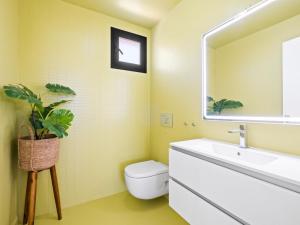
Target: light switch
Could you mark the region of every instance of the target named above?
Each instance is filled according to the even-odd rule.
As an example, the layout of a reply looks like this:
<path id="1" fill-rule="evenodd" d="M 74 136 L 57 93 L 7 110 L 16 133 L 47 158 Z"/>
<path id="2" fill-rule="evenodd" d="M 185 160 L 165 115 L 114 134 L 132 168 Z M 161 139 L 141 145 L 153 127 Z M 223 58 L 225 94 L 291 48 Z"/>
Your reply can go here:
<path id="1" fill-rule="evenodd" d="M 161 113 L 160 116 L 160 122 L 161 126 L 166 127 L 172 128 L 173 126 L 173 114 L 171 113 Z"/>

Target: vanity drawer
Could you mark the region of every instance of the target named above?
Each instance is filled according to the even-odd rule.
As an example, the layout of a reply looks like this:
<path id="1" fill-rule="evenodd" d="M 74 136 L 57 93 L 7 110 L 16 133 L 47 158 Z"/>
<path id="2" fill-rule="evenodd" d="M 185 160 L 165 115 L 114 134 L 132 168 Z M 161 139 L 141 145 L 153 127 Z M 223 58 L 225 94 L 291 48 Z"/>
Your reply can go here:
<path id="1" fill-rule="evenodd" d="M 174 150 L 170 150 L 169 161 L 169 172 L 171 177 L 177 180 L 201 195 L 228 211 L 232 214 L 252 225 L 300 225 L 300 195 L 294 192 L 271 184 L 246 175 L 206 161 L 180 152 Z"/>
<path id="2" fill-rule="evenodd" d="M 199 197 L 183 187 L 172 180 L 170 180 L 169 185 L 169 203 L 171 208 L 172 208 L 180 215 L 189 223 L 193 225 L 240 225 L 240 223 L 235 220 L 213 206 L 203 200 Z"/>

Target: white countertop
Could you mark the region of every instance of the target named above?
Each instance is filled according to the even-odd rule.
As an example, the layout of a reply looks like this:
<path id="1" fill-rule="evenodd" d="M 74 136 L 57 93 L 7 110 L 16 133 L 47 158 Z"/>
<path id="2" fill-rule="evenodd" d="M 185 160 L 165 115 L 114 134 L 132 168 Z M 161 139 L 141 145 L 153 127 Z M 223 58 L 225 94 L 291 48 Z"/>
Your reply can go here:
<path id="1" fill-rule="evenodd" d="M 213 160 L 226 163 L 244 170 L 261 175 L 265 176 L 270 179 L 276 179 L 276 180 L 287 184 L 287 186 L 291 185 L 295 186 L 291 189 L 300 193 L 300 157 L 298 156 L 290 155 L 262 149 L 252 148 L 241 149 L 237 145 L 206 139 L 195 139 L 193 140 L 182 141 L 178 142 L 174 142 L 170 144 L 171 148 L 176 148 L 202 156 L 207 157 Z M 249 162 L 243 161 L 236 158 L 216 153 L 213 148 L 216 144 L 237 149 L 238 147 L 240 152 L 247 151 L 255 151 L 261 154 L 272 156 L 276 157 L 277 159 L 269 163 L 261 165 L 256 164 Z"/>

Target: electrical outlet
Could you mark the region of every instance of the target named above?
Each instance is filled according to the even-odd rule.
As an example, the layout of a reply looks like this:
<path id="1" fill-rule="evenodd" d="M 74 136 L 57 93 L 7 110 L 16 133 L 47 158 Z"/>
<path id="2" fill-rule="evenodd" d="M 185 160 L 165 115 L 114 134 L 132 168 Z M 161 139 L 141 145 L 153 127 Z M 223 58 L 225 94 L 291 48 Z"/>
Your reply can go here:
<path id="1" fill-rule="evenodd" d="M 173 114 L 171 113 L 161 113 L 160 116 L 160 122 L 161 126 L 166 127 L 172 128 L 173 126 Z"/>

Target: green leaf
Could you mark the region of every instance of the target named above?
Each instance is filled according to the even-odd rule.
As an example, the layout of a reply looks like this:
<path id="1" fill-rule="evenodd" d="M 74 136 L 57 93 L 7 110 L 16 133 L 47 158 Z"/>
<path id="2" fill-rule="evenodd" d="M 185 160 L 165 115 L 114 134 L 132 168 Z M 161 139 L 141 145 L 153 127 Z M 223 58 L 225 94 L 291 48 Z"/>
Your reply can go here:
<path id="1" fill-rule="evenodd" d="M 224 103 L 228 100 L 227 99 L 223 99 L 219 101 L 218 101 L 213 104 L 213 111 L 219 113 L 221 113 L 222 112 Z"/>
<path id="2" fill-rule="evenodd" d="M 43 125 L 43 127 L 47 129 L 52 133 L 56 135 L 57 137 L 62 138 L 65 136 L 68 136 L 68 133 L 66 132 L 71 125 L 72 120 L 73 122 L 74 117 L 73 113 L 69 110 L 63 109 L 57 109 L 53 111 L 52 112 L 45 120 L 41 119 L 41 121 Z"/>
<path id="3" fill-rule="evenodd" d="M 76 95 L 76 93 L 70 88 L 59 84 L 55 84 L 47 83 L 45 87 L 51 92 L 56 93 L 70 95 Z"/>
<path id="4" fill-rule="evenodd" d="M 232 100 L 226 100 L 228 101 L 224 102 L 223 109 L 233 109 L 241 107 L 243 107 L 243 104 L 241 102 Z"/>
<path id="5" fill-rule="evenodd" d="M 18 85 L 21 86 L 23 89 L 24 90 L 26 91 L 28 95 L 38 99 L 38 96 L 34 93 L 28 88 L 24 85 L 20 84 Z"/>
<path id="6" fill-rule="evenodd" d="M 62 101 L 55 102 L 49 105 L 48 107 L 50 108 L 54 108 L 62 104 L 67 103 L 72 101 L 70 100 L 60 100 Z"/>
<path id="7" fill-rule="evenodd" d="M 4 89 L 4 93 L 9 97 L 17 99 L 26 101 L 31 104 L 34 104 L 38 106 L 42 106 L 42 101 L 38 98 L 36 94 L 35 94 L 29 89 L 24 86 L 20 85 L 8 85 L 3 87 Z"/>
<path id="8" fill-rule="evenodd" d="M 70 100 L 60 100 L 62 101 L 55 102 L 44 108 L 43 114 L 42 112 L 44 118 L 46 118 L 48 115 L 50 113 L 57 107 L 63 104 L 72 101 Z"/>
<path id="9" fill-rule="evenodd" d="M 208 110 L 211 112 L 214 112 L 218 114 L 220 114 L 223 110 L 228 109 L 234 109 L 238 108 L 243 107 L 243 104 L 239 101 L 223 99 L 220 100 L 215 102 L 214 103 Z"/>

